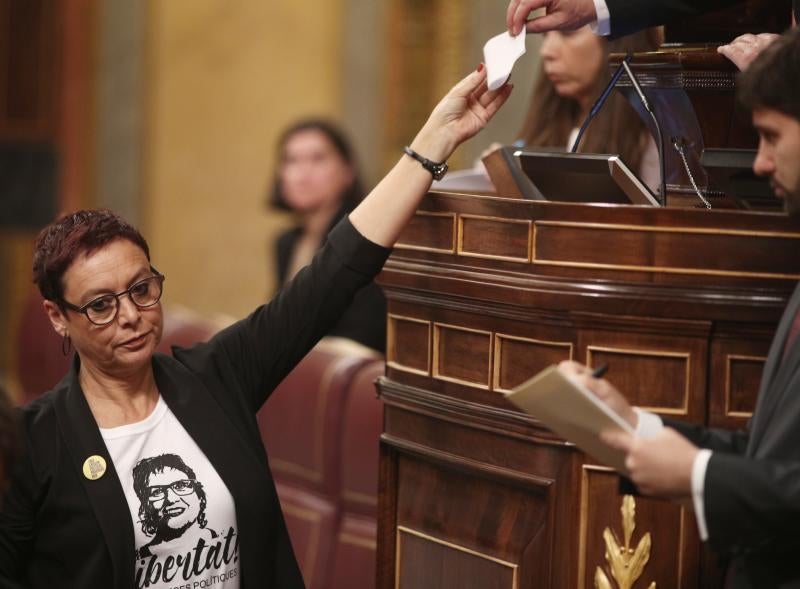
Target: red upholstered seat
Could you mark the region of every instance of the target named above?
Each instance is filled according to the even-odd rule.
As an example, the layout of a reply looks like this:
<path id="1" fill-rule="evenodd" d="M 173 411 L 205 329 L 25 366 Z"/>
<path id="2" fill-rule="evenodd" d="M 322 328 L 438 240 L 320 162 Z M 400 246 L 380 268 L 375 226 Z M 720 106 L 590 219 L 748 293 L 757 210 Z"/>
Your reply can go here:
<path id="1" fill-rule="evenodd" d="M 17 376 L 22 389 L 21 404 L 27 403 L 53 387 L 68 371 L 72 355 L 65 356 L 62 352 L 62 339 L 55 331 L 42 305 L 43 300 L 37 289 L 32 289 L 25 306 L 19 328 L 17 344 Z"/>
<path id="2" fill-rule="evenodd" d="M 362 381 L 361 373 L 369 369 L 372 380 L 383 371 L 383 360 L 361 346 L 335 338 L 326 338 L 306 356 L 279 386 L 259 413 L 258 419 L 294 548 L 308 589 L 325 589 L 332 586 L 334 576 L 342 575 L 344 583 L 350 578 L 349 587 L 369 588 L 374 585 L 374 548 L 366 565 L 356 559 L 358 567 L 366 570 L 356 570 L 339 563 L 339 557 L 351 558 L 339 549 L 340 537 L 347 541 L 352 537 L 367 538 L 367 542 L 374 544 L 375 498 L 377 483 L 377 434 L 368 433 L 352 418 L 360 416 L 359 403 L 364 394 L 353 395 L 353 384 Z M 342 451 L 346 440 L 348 447 L 375 444 L 374 460 L 366 458 L 365 473 L 344 472 Z M 353 495 L 356 502 L 366 502 L 363 506 L 349 511 L 344 493 L 343 480 L 354 476 Z M 373 389 L 366 399 L 370 407 L 381 411 Z M 354 574 L 369 577 L 366 584 L 352 582 Z M 350 511 L 358 514 L 361 519 L 348 524 Z M 345 523 L 354 533 L 342 532 L 341 526 Z M 346 430 L 355 427 L 353 435 Z"/>
<path id="3" fill-rule="evenodd" d="M 172 346 L 189 347 L 197 343 L 207 341 L 218 331 L 225 327 L 228 321 L 211 321 L 188 309 L 181 307 L 170 307 L 164 310 L 164 320 L 161 340 L 156 351 L 170 355 Z"/>
<path id="4" fill-rule="evenodd" d="M 385 363 L 381 361 L 372 361 L 357 372 L 350 387 L 345 407 L 342 446 L 341 473 L 341 497 L 342 513 L 334 550 L 334 566 L 329 585 L 330 589 L 370 588 L 375 586 L 376 549 L 379 441 L 382 430 L 383 411 L 381 402 L 376 395 L 375 380 L 385 372 Z"/>

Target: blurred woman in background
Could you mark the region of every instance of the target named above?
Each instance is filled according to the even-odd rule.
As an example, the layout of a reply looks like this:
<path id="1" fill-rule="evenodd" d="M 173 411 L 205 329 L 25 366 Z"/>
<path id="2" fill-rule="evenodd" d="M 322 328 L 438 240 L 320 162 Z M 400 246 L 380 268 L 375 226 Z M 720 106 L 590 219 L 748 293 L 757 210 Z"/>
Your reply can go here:
<path id="1" fill-rule="evenodd" d="M 292 279 L 299 269 L 307 265 L 324 242 L 331 229 L 360 202 L 364 193 L 353 150 L 344 133 L 330 122 L 318 119 L 306 119 L 296 123 L 283 132 L 278 144 L 278 163 L 270 201 L 271 206 L 277 209 L 292 211 L 296 217 L 297 225 L 283 233 L 276 240 L 276 258 L 277 282 L 280 286 Z M 348 338 L 380 352 L 385 352 L 385 328 L 386 302 L 382 291 L 373 281 L 358 292 L 351 305 L 327 335 Z"/>

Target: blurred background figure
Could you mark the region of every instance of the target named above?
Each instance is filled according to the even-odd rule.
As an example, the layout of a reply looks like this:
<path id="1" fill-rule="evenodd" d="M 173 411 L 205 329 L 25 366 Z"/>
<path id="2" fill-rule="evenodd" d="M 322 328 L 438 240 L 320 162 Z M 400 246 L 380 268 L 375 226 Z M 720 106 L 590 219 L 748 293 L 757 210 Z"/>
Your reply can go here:
<path id="1" fill-rule="evenodd" d="M 293 212 L 297 224 L 279 235 L 275 243 L 276 267 L 276 282 L 280 286 L 290 280 L 303 267 L 307 265 L 324 242 L 329 232 L 339 220 L 354 209 L 364 195 L 362 183 L 351 144 L 343 132 L 332 123 L 321 119 L 306 119 L 296 123 L 285 131 L 278 143 L 276 173 L 269 202 L 272 207 Z M 328 335 L 351 339 L 380 352 L 385 351 L 385 327 L 386 301 L 380 288 L 373 281 L 358 293 L 350 307 Z"/>

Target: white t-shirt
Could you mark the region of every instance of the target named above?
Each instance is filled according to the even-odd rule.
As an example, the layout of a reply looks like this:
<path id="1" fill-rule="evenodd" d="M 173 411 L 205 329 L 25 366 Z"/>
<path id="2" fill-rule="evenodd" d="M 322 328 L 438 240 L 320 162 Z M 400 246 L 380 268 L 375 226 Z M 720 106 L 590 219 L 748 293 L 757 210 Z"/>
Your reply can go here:
<path id="1" fill-rule="evenodd" d="M 235 507 L 232 496 L 212 465 L 163 400 L 159 398 L 156 408 L 145 420 L 119 427 L 100 430 L 122 484 L 134 524 L 136 553 L 129 556 L 136 559 L 135 576 L 137 589 L 239 589 L 239 557 Z"/>

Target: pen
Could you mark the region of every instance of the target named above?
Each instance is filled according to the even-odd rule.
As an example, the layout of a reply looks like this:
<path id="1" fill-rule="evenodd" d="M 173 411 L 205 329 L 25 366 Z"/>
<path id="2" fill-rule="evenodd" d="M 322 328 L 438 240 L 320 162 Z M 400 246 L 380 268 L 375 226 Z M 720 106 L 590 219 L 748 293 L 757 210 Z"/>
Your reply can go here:
<path id="1" fill-rule="evenodd" d="M 593 378 L 601 378 L 605 375 L 609 368 L 608 364 L 603 363 L 599 366 L 593 370 L 592 375 Z"/>

